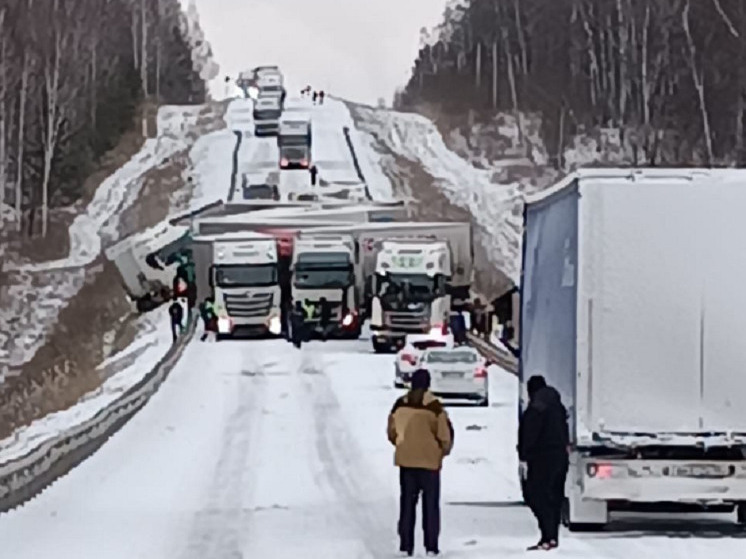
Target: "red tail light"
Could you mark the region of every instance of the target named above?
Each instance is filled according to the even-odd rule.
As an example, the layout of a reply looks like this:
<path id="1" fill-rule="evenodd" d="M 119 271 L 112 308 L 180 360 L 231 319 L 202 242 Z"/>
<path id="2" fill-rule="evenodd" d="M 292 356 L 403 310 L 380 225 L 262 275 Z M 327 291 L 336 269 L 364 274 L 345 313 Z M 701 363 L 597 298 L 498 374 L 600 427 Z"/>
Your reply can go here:
<path id="1" fill-rule="evenodd" d="M 417 357 L 414 355 L 404 353 L 406 354 L 402 354 L 402 360 L 408 363 L 414 367 L 417 363 Z"/>
<path id="2" fill-rule="evenodd" d="M 475 370 L 474 374 L 474 378 L 486 378 L 487 376 L 487 371 L 485 367 L 479 367 Z"/>
<path id="3" fill-rule="evenodd" d="M 600 479 L 608 479 L 612 477 L 613 473 L 613 467 L 609 464 L 588 464 L 587 468 L 587 472 L 590 477 L 594 477 Z"/>

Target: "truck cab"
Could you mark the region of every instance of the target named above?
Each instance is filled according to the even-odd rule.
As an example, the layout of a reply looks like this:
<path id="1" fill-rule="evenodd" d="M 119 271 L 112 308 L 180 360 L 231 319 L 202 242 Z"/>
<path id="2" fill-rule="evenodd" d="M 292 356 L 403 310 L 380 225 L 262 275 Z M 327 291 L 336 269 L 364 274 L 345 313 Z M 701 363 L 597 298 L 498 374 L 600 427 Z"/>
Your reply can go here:
<path id="1" fill-rule="evenodd" d="M 319 302 L 323 296 L 331 307 L 331 324 L 333 328 L 333 335 L 343 338 L 359 338 L 361 325 L 356 277 L 358 251 L 353 237 L 348 235 L 328 236 L 302 236 L 295 240 L 292 262 L 292 301 L 308 301 L 316 307 L 317 313 L 312 322 L 318 322 Z"/>
<path id="2" fill-rule="evenodd" d="M 401 347 L 407 334 L 442 332 L 447 322 L 451 306 L 451 298 L 447 289 L 451 274 L 451 253 L 447 242 L 443 241 L 384 241 L 376 257 L 375 272 L 371 287 L 372 294 L 370 327 L 375 351 L 395 350 Z"/>
<path id="3" fill-rule="evenodd" d="M 282 105 L 279 97 L 269 96 L 267 97 L 259 97 L 254 102 L 253 117 L 255 124 L 255 136 L 268 136 L 277 135 L 279 127 L 279 122 L 282 112 Z"/>
<path id="4" fill-rule="evenodd" d="M 236 329 L 241 328 L 252 330 L 264 334 L 279 334 L 281 330 L 280 317 L 280 290 L 278 272 L 278 252 L 275 238 L 264 237 L 253 240 L 231 241 L 215 241 L 213 248 L 213 264 L 210 271 L 211 284 L 216 305 L 221 310 L 218 327 L 220 335 L 233 335 Z"/>
<path id="5" fill-rule="evenodd" d="M 256 81 L 256 85 L 258 92 L 258 98 L 275 98 L 279 100 L 281 108 L 284 108 L 285 92 L 282 75 L 278 72 L 274 73 L 265 73 L 258 76 Z"/>

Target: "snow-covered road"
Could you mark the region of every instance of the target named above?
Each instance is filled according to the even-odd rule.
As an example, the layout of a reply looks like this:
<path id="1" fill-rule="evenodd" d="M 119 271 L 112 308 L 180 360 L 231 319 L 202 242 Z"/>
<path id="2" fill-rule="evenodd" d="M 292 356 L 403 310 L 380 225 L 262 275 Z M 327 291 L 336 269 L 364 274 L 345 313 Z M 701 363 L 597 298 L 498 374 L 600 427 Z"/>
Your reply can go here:
<path id="1" fill-rule="evenodd" d="M 392 388 L 392 356 L 368 354 L 368 343 L 364 341 L 313 343 L 298 352 L 284 341 L 192 343 L 168 380 L 151 402 L 97 453 L 26 506 L 0 518 L 0 535 L 4 555 L 18 559 L 128 559 L 319 558 L 389 558 L 396 545 L 397 477 L 385 431 L 386 416 L 398 392 Z M 491 408 L 450 408 L 456 431 L 456 446 L 443 471 L 443 549 L 449 556 L 478 558 L 519 556 L 536 535 L 530 513 L 519 504 L 515 457 L 516 379 L 494 368 L 491 378 Z M 660 557 L 663 552 L 678 557 L 736 557 L 746 552 L 746 540 L 718 537 L 724 526 L 707 524 L 710 537 L 675 537 L 680 526 L 670 522 L 655 537 L 636 528 L 599 535 L 565 536 L 560 554 L 575 558 Z"/>

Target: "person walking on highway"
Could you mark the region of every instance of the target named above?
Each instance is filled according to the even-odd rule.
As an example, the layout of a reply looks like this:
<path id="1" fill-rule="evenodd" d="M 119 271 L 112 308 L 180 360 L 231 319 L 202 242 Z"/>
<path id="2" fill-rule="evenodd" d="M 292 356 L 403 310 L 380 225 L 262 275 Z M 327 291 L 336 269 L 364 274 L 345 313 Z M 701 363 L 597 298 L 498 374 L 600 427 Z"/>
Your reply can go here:
<path id="1" fill-rule="evenodd" d="M 215 341 L 217 333 L 217 314 L 214 303 L 214 297 L 207 297 L 200 306 L 199 310 L 204 326 L 203 334 L 200 339 L 202 341 L 206 341 L 208 337 Z"/>
<path id="2" fill-rule="evenodd" d="M 181 302 L 178 297 L 174 295 L 172 304 L 169 307 L 169 312 L 173 339 L 173 343 L 176 343 L 178 336 L 183 332 L 184 328 L 183 324 L 184 312 Z"/>
<path id="3" fill-rule="evenodd" d="M 319 105 L 323 105 L 325 96 L 325 93 L 322 89 L 319 93 Z"/>
<path id="4" fill-rule="evenodd" d="M 312 96 L 313 104 L 315 105 L 317 102 L 318 96 L 318 92 L 316 91 L 314 91 Z"/>
<path id="5" fill-rule="evenodd" d="M 528 379 L 527 386 L 529 402 L 520 420 L 518 450 L 522 476 L 524 483 L 524 498 L 537 520 L 540 532 L 540 541 L 535 545 L 528 550 L 542 549 L 547 550 L 558 547 L 559 529 L 564 498 L 564 489 L 569 463 L 568 451 L 569 447 L 568 413 L 556 388 L 548 386 L 543 376 L 535 375 Z"/>
<path id="6" fill-rule="evenodd" d="M 300 349 L 305 337 L 305 313 L 301 301 L 296 301 L 293 309 L 290 314 L 290 339 L 296 348 Z"/>
<path id="7" fill-rule="evenodd" d="M 321 297 L 319 303 L 319 327 L 322 340 L 327 341 L 328 336 L 331 334 L 332 324 L 331 325 L 332 317 L 332 312 L 331 305 L 325 297 Z"/>
<path id="8" fill-rule="evenodd" d="M 318 170 L 315 164 L 312 164 L 310 168 L 309 167 L 309 171 L 311 178 L 311 185 L 316 187 L 317 181 Z"/>
<path id="9" fill-rule="evenodd" d="M 427 370 L 419 369 L 413 373 L 409 392 L 396 401 L 389 415 L 387 431 L 388 439 L 395 447 L 395 465 L 399 467 L 400 487 L 400 513 L 398 527 L 400 542 L 400 551 L 403 556 L 413 556 L 417 501 L 422 492 L 424 544 L 428 556 L 439 555 L 440 511 L 440 472 L 443 460 L 452 450 L 454 435 L 453 427 L 447 414 L 441 403 L 429 390 L 430 376 Z"/>

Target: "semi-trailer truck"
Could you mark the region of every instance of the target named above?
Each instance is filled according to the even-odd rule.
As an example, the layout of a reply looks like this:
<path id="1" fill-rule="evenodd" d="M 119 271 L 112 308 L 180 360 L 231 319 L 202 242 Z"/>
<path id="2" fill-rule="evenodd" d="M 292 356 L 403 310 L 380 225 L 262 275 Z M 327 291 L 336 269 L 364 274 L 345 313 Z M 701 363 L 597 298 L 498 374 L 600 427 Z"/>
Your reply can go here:
<path id="1" fill-rule="evenodd" d="M 746 327 L 746 267 L 740 262 L 746 250 L 745 170 L 681 170 L 589 169 L 576 172 L 555 187 L 528 199 L 525 206 L 521 298 L 519 375 L 523 385 L 533 375 L 542 375 L 559 391 L 568 410 L 571 445 L 564 520 L 571 529 L 603 527 L 616 507 L 689 505 L 734 507 L 738 522 L 746 523 L 746 373 L 746 345 L 739 340 Z M 528 404 L 521 390 L 520 410 Z"/>

